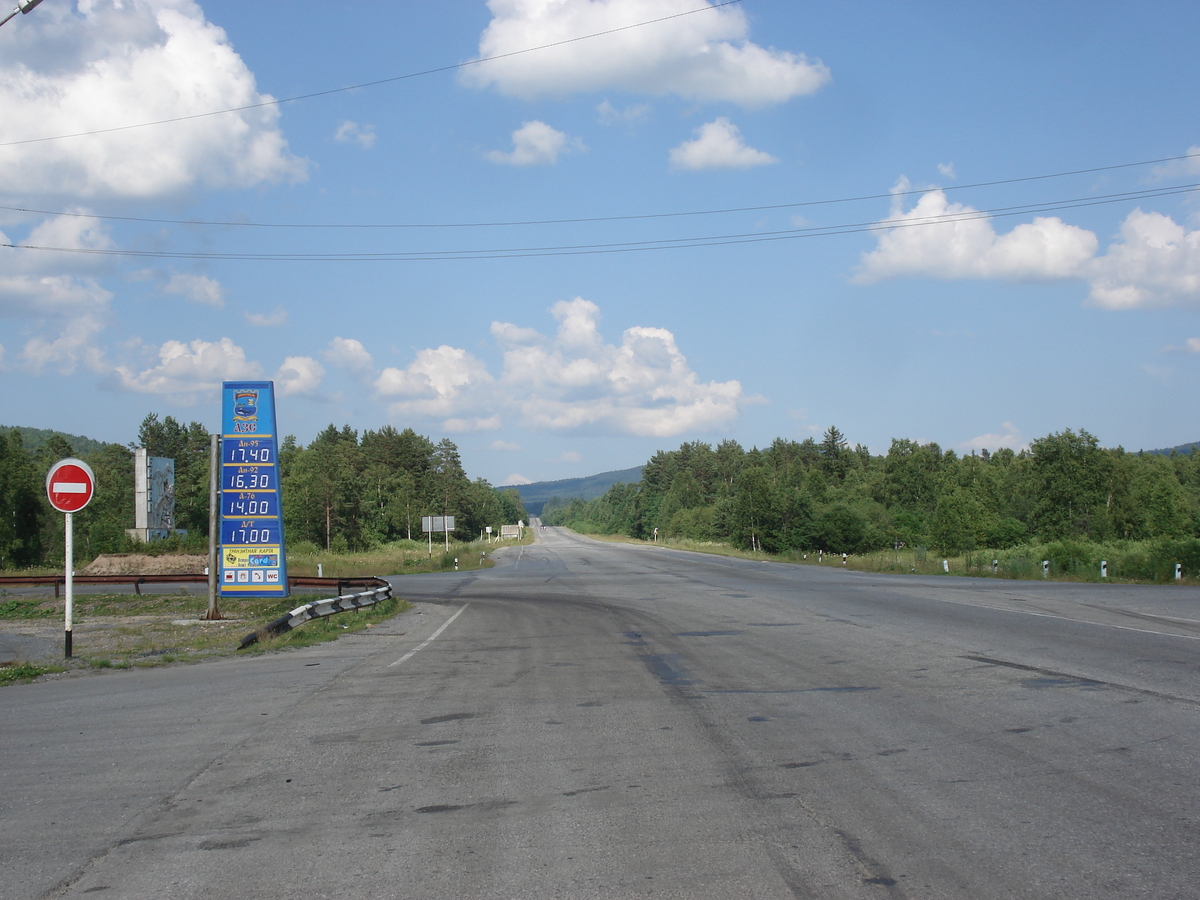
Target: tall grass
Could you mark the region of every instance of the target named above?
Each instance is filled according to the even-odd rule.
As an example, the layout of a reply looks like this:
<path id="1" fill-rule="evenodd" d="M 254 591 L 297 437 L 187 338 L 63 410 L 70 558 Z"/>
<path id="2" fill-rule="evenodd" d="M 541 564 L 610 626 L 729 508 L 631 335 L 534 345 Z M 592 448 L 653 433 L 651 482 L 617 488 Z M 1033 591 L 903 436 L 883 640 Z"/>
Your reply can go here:
<path id="1" fill-rule="evenodd" d="M 1043 578 L 1043 561 L 1048 562 L 1048 578 L 1084 582 L 1163 583 L 1174 582 L 1175 564 L 1182 565 L 1182 583 L 1200 584 L 1200 539 L 1193 538 L 1098 542 L 1076 541 L 1035 542 L 1001 550 L 980 549 L 959 555 L 940 555 L 923 547 L 876 551 L 847 557 L 844 563 L 842 555 L 800 550 L 792 550 L 776 555 L 739 549 L 725 543 L 672 538 L 659 542 L 662 546 L 748 559 L 770 559 L 786 562 L 873 572 L 927 575 L 951 575 L 1033 580 Z M 592 535 L 602 540 L 615 540 L 643 544 L 651 542 L 611 535 Z M 1107 562 L 1107 578 L 1101 576 L 1101 561 Z"/>
<path id="2" fill-rule="evenodd" d="M 288 549 L 287 556 L 289 576 L 316 576 L 320 565 L 320 574 L 326 577 L 384 576 L 449 571 L 454 571 L 457 558 L 459 571 L 492 566 L 490 555 L 496 549 L 515 542 L 459 541 L 451 540 L 448 550 L 443 540 L 435 539 L 431 551 L 428 541 L 401 540 L 365 551 L 353 552 L 325 551 L 310 542 L 299 542 Z M 532 541 L 532 533 L 527 528 L 525 542 Z"/>

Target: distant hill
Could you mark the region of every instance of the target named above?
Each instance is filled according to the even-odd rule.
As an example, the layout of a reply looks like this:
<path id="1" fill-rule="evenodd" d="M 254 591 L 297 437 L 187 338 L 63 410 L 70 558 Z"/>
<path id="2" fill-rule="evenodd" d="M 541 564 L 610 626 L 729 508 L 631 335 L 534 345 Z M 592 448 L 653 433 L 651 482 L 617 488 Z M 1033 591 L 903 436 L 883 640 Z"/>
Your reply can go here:
<path id="1" fill-rule="evenodd" d="M 1186 454 L 1195 450 L 1200 450 L 1200 442 L 1194 442 L 1170 448 L 1151 450 L 1143 452 L 1164 455 L 1169 455 L 1173 452 L 1177 452 L 1180 454 Z"/>
<path id="2" fill-rule="evenodd" d="M 0 432 L 6 436 L 13 431 L 19 431 L 24 449 L 35 454 L 51 437 L 56 435 L 64 439 L 70 444 L 73 451 L 78 457 L 101 450 L 109 444 L 99 441 L 83 436 L 70 434 L 53 430 L 14 426 L 0 426 Z"/>
<path id="3" fill-rule="evenodd" d="M 590 499 L 602 496 L 612 485 L 620 483 L 635 483 L 641 480 L 643 466 L 602 473 L 586 477 L 534 483 L 515 486 L 528 513 L 532 516 L 539 516 L 546 502 L 553 498 L 568 499 Z"/>

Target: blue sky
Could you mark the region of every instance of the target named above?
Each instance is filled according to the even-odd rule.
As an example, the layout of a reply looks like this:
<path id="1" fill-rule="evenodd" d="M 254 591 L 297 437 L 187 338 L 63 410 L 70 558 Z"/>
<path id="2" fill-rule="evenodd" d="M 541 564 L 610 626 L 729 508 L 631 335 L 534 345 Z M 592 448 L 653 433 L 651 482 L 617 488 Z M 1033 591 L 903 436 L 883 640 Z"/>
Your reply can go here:
<path id="1" fill-rule="evenodd" d="M 1200 53 L 1200 8 L 1194 3 L 809 3 L 751 0 L 719 6 L 700 0 L 453 0 L 437 3 L 48 0 L 0 29 L 0 423 L 51 428 L 127 443 L 149 411 L 218 427 L 221 380 L 274 379 L 281 430 L 306 443 L 329 422 L 362 430 L 389 424 L 457 442 L 469 474 L 499 484 L 580 476 L 635 465 L 684 441 L 734 438 L 746 446 L 816 436 L 831 425 L 880 454 L 899 436 L 959 450 L 1017 448 L 1049 432 L 1086 427 L 1105 445 L 1147 449 L 1200 440 Z"/>

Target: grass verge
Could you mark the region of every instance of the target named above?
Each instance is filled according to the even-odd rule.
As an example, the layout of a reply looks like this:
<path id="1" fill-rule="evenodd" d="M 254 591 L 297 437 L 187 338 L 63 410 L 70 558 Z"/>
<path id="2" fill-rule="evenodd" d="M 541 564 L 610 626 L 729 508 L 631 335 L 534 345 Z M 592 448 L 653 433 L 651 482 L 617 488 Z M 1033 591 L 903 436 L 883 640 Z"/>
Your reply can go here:
<path id="1" fill-rule="evenodd" d="M 243 636 L 299 606 L 329 596 L 325 594 L 294 595 L 289 598 L 222 598 L 220 606 L 224 619 L 210 622 L 199 619 L 207 607 L 207 597 L 182 591 L 170 594 L 77 594 L 74 599 L 72 642 L 72 660 L 61 660 L 61 627 L 64 599 L 3 601 L 5 626 L 26 633 L 48 634 L 56 658 L 38 658 L 0 667 L 0 685 L 22 683 L 52 672 L 152 667 L 181 662 L 195 662 L 236 653 Z M 263 641 L 244 652 L 258 653 L 291 647 L 308 646 L 374 626 L 409 607 L 406 601 L 393 598 L 370 607 L 313 620 L 279 637 Z"/>
<path id="2" fill-rule="evenodd" d="M 1200 583 L 1197 571 L 1187 572 L 1187 563 L 1182 579 L 1173 579 L 1173 565 L 1148 558 L 1147 542 L 1125 542 L 1120 545 L 1078 545 L 1067 542 L 1025 545 L 1001 551 L 980 550 L 958 555 L 940 555 L 922 548 L 877 551 L 858 555 L 846 555 L 794 550 L 779 554 L 748 551 L 719 542 L 669 538 L 658 542 L 656 546 L 742 559 L 810 565 L 866 572 L 926 575 L 944 575 L 1023 580 L 1047 580 L 1087 583 L 1119 583 L 1130 584 L 1169 583 L 1194 586 Z M 621 535 L 587 534 L 591 539 L 655 547 L 654 542 Z M 1108 562 L 1107 576 L 1101 577 L 1101 559 Z M 1043 560 L 1048 564 L 1048 572 L 1043 575 Z"/>

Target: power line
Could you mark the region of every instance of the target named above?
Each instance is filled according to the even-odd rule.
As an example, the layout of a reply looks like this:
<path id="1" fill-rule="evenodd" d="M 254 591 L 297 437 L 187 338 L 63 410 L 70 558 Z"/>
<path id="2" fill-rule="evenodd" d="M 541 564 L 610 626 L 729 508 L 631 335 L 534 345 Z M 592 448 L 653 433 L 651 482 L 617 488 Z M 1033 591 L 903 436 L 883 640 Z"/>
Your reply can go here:
<path id="1" fill-rule="evenodd" d="M 118 132 L 264 108 L 368 88 L 455 70 L 561 46 L 659 23 L 736 4 L 744 0 L 721 0 L 710 5 L 657 18 L 519 50 L 386 78 L 344 87 L 324 90 L 278 100 L 274 99 L 252 104 L 146 122 L 68 134 L 1 142 L 0 147 L 39 143 Z"/>
<path id="2" fill-rule="evenodd" d="M 699 236 L 683 238 L 556 246 L 475 249 L 336 253 L 235 253 L 156 251 L 96 248 L 67 248 L 5 243 L 0 246 L 15 249 L 107 256 L 165 259 L 306 262 L 328 262 L 472 260 L 596 254 L 691 248 L 797 239 L 898 229 L 994 218 L 1003 218 L 1154 198 L 1200 191 L 1200 182 L 1090 197 L 1052 201 L 986 210 L 968 210 L 931 216 L 911 217 L 764 232 Z"/>
<path id="3" fill-rule="evenodd" d="M 931 187 L 840 198 L 791 202 L 787 203 L 701 210 L 603 216 L 483 222 L 437 223 L 295 223 L 176 219 L 109 215 L 0 205 L 0 210 L 29 214 L 94 220 L 205 227 L 239 227 L 265 229 L 353 230 L 429 229 L 514 227 L 615 222 L 759 212 L 851 203 L 910 196 L 928 193 Z M 1092 167 L 1061 172 L 946 186 L 936 189 L 945 192 L 958 191 L 1039 181 L 1189 160 L 1200 159 L 1195 153 L 1149 160 Z"/>

